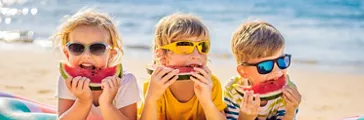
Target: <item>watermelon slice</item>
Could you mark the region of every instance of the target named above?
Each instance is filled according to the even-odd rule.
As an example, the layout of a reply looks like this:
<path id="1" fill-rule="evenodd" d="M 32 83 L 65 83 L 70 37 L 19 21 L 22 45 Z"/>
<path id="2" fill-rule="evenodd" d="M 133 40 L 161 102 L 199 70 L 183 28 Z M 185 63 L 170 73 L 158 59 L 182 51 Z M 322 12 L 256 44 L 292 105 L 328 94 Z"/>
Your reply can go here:
<path id="1" fill-rule="evenodd" d="M 173 69 L 179 69 L 178 77 L 177 80 L 190 80 L 191 72 L 195 71 L 194 70 L 193 68 L 195 67 L 199 67 L 202 68 L 202 66 L 200 65 L 191 65 L 187 66 L 165 66 Z M 156 67 L 152 65 L 153 66 L 150 66 L 146 68 L 148 73 L 148 74 L 152 74 L 154 70 Z"/>
<path id="2" fill-rule="evenodd" d="M 275 80 L 271 80 L 267 81 L 251 86 L 243 86 L 236 84 L 233 85 L 236 89 L 239 94 L 243 96 L 244 96 L 243 91 L 250 91 L 250 90 L 254 91 L 254 94 L 259 94 L 261 100 L 269 100 L 274 99 L 281 96 L 282 94 L 282 88 L 290 83 L 291 84 L 288 78 L 288 76 L 283 76 Z"/>
<path id="3" fill-rule="evenodd" d="M 101 90 L 101 81 L 105 78 L 111 76 L 119 76 L 121 79 L 122 75 L 122 64 L 119 64 L 112 67 L 101 69 L 103 68 L 84 69 L 86 68 L 76 67 L 72 67 L 65 63 L 60 63 L 60 72 L 63 79 L 67 79 L 70 76 L 74 77 L 81 76 L 89 78 L 91 81 L 89 86 L 91 90 Z"/>

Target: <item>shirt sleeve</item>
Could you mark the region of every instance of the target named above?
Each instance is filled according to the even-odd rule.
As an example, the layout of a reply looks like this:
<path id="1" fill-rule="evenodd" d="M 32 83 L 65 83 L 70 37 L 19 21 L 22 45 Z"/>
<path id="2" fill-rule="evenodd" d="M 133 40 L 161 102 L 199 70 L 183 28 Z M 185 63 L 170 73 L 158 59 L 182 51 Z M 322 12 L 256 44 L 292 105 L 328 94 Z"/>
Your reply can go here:
<path id="1" fill-rule="evenodd" d="M 228 120 L 234 120 L 238 119 L 239 115 L 240 106 L 234 102 L 232 97 L 228 96 L 232 94 L 228 91 L 225 91 L 224 94 L 225 95 L 224 98 L 224 102 L 225 102 L 227 106 L 225 110 L 225 113 Z"/>
<path id="2" fill-rule="evenodd" d="M 213 95 L 213 101 L 215 105 L 219 111 L 223 111 L 226 107 L 226 105 L 223 101 L 223 97 L 222 97 L 223 95 L 220 81 L 219 80 L 216 76 L 212 76 L 213 84 L 212 97 Z"/>
<path id="3" fill-rule="evenodd" d="M 137 81 L 134 75 L 130 73 L 124 73 L 124 74 L 121 81 L 119 90 L 115 98 L 116 102 L 116 106 L 118 109 L 129 105 L 135 103 L 136 103 L 141 100 L 141 99 L 140 95 Z"/>
<path id="4" fill-rule="evenodd" d="M 285 105 L 283 103 L 283 101 L 281 107 L 280 106 L 277 112 L 276 115 L 273 116 L 277 118 L 275 119 L 282 119 L 286 113 Z M 296 120 L 296 116 L 299 110 L 298 107 L 295 112 L 294 120 Z"/>
<path id="5" fill-rule="evenodd" d="M 64 99 L 76 100 L 76 96 L 75 96 L 71 93 L 67 87 L 64 79 L 60 76 L 58 80 L 58 84 L 56 97 Z"/>
<path id="6" fill-rule="evenodd" d="M 236 98 L 233 98 L 236 96 L 233 96 L 238 94 L 236 92 L 234 95 L 233 90 L 234 90 L 232 85 L 234 82 L 234 80 L 230 80 L 229 83 L 227 83 L 224 87 L 224 102 L 225 102 L 227 106 L 225 110 L 226 118 L 229 120 L 237 120 L 239 116 L 240 107 L 239 103 L 238 103 Z"/>

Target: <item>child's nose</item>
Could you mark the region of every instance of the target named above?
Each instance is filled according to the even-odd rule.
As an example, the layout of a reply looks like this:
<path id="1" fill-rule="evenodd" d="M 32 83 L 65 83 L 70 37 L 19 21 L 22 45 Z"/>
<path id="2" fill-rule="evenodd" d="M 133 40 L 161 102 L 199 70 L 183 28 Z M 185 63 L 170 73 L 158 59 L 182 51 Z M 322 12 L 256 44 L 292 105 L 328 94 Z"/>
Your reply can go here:
<path id="1" fill-rule="evenodd" d="M 85 50 L 81 55 L 82 58 L 85 59 L 90 59 L 91 58 L 91 54 L 89 50 Z"/>
<path id="2" fill-rule="evenodd" d="M 272 73 L 274 75 L 281 76 L 283 73 L 282 69 L 279 68 L 277 63 L 275 63 L 273 68 Z"/>
<path id="3" fill-rule="evenodd" d="M 200 54 L 197 47 L 196 46 L 191 54 L 196 55 L 200 55 Z"/>

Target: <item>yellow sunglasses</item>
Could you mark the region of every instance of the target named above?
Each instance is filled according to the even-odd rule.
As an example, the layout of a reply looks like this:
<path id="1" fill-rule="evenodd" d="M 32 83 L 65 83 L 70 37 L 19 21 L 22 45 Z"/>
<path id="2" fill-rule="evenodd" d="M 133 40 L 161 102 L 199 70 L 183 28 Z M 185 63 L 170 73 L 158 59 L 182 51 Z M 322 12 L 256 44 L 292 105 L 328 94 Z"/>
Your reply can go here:
<path id="1" fill-rule="evenodd" d="M 197 42 L 187 41 L 177 41 L 164 46 L 160 47 L 162 49 L 166 49 L 171 51 L 177 54 L 191 54 L 197 46 L 197 49 L 200 54 L 204 53 L 205 54 L 207 54 L 208 53 L 210 49 L 210 45 L 209 41 L 201 41 Z"/>

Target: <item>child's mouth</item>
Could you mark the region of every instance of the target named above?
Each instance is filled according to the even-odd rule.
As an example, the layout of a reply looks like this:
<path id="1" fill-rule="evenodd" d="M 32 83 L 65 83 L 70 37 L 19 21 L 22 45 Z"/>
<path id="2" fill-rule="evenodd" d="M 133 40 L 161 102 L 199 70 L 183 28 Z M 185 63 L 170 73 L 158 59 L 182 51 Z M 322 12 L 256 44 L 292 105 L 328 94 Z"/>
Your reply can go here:
<path id="1" fill-rule="evenodd" d="M 272 79 L 264 81 L 264 82 L 273 81 L 281 79 L 284 79 L 284 75 L 281 76 L 273 79 Z"/>

